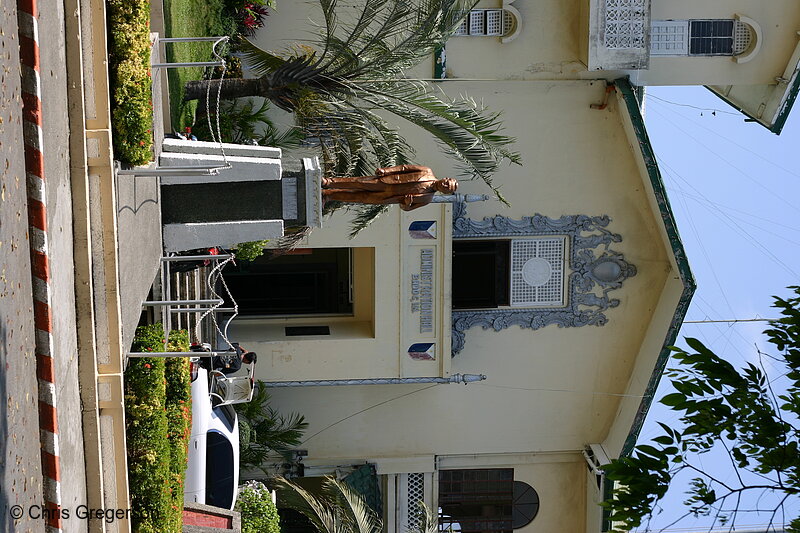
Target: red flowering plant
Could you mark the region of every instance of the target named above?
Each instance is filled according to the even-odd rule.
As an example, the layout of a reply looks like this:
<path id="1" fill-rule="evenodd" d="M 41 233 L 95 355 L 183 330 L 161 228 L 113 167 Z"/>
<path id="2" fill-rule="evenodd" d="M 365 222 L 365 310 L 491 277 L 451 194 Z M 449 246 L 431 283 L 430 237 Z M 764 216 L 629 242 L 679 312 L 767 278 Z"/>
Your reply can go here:
<path id="1" fill-rule="evenodd" d="M 274 0 L 228 0 L 226 3 L 227 10 L 232 16 L 236 23 L 236 33 L 245 36 L 252 36 L 257 29 L 264 26 L 264 19 L 268 14 L 268 8 L 274 8 Z"/>

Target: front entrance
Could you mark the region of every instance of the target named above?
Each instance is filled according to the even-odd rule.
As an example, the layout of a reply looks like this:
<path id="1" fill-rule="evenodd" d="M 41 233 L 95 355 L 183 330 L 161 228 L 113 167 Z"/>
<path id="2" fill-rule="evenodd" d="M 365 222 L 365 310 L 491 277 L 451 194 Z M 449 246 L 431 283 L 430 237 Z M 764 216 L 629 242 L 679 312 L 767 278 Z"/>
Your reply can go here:
<path id="1" fill-rule="evenodd" d="M 246 316 L 263 315 L 268 316 L 279 315 L 283 316 L 321 314 L 332 315 L 353 313 L 352 288 L 352 257 L 350 248 L 321 248 L 296 250 L 273 259 L 267 254 L 251 262 L 226 267 L 224 274 L 227 285 L 239 307 L 239 314 Z"/>

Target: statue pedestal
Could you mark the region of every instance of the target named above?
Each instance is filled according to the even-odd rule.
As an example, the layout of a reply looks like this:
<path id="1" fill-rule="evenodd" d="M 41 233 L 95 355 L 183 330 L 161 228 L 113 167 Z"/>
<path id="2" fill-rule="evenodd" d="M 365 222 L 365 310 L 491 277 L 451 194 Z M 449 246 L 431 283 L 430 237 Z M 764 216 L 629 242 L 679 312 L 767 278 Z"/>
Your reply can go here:
<path id="1" fill-rule="evenodd" d="M 220 144 L 216 143 L 167 139 L 164 143 L 159 166 L 170 167 L 205 166 L 228 163 L 231 168 L 221 169 L 217 175 L 164 176 L 161 180 L 161 197 L 164 245 L 166 253 L 215 246 L 232 247 L 241 242 L 278 239 L 284 235 L 284 227 L 321 226 L 321 206 L 320 191 L 321 171 L 316 158 L 305 158 L 301 161 L 282 162 L 280 149 L 256 146 L 222 144 L 226 157 L 221 156 Z"/>

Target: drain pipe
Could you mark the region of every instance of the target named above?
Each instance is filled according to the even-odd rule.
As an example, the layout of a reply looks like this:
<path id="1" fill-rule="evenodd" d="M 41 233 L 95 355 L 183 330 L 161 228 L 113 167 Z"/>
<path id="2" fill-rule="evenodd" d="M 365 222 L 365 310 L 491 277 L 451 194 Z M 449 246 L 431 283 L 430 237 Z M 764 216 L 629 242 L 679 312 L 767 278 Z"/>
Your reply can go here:
<path id="1" fill-rule="evenodd" d="M 608 105 L 609 98 L 611 93 L 615 92 L 615 86 L 612 84 L 607 84 L 605 90 L 604 98 L 602 104 L 590 104 L 590 109 L 600 110 L 604 110 Z"/>
<path id="2" fill-rule="evenodd" d="M 40 451 L 41 455 L 46 523 L 50 532 L 60 532 L 62 528 L 59 441 L 57 420 L 52 307 L 48 241 L 43 146 L 41 86 L 37 0 L 17 0 L 23 110 L 22 114 L 28 209 L 29 239 L 33 293 L 33 301 L 40 437 Z"/>
<path id="3" fill-rule="evenodd" d="M 480 374 L 461 374 L 457 373 L 449 377 L 419 377 L 397 378 L 378 378 L 330 380 L 281 381 L 271 382 L 263 382 L 264 386 L 269 387 L 299 387 L 322 386 L 366 385 L 409 384 L 436 383 L 438 384 L 461 383 L 468 383 L 482 381 L 486 379 L 486 375 Z"/>

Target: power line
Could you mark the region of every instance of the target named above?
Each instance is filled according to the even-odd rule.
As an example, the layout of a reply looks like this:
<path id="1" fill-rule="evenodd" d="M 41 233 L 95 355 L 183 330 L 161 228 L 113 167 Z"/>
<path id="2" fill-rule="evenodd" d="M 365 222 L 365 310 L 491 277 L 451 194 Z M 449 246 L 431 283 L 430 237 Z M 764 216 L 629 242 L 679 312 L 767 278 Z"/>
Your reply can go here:
<path id="1" fill-rule="evenodd" d="M 749 319 L 722 319 L 714 320 L 710 319 L 702 320 L 684 320 L 683 323 L 686 324 L 718 323 L 760 322 L 772 322 L 780 319 L 762 318 L 751 318 Z"/>
<path id="2" fill-rule="evenodd" d="M 690 108 L 702 111 L 710 111 L 714 114 L 719 113 L 731 115 L 739 117 L 742 114 L 714 108 L 706 108 L 675 102 L 658 97 L 648 92 L 646 95 L 647 98 L 651 98 L 665 103 L 677 106 Z"/>
<path id="3" fill-rule="evenodd" d="M 713 150 L 699 139 L 684 129 L 662 113 L 657 110 L 653 110 L 656 114 L 661 116 L 667 122 L 691 139 L 704 148 L 738 173 L 749 180 L 787 206 L 796 211 L 800 212 L 800 209 L 785 199 L 783 195 L 778 194 L 767 187 L 758 180 L 748 174 L 733 163 L 726 157 Z"/>
<path id="4" fill-rule="evenodd" d="M 778 164 L 755 151 L 712 129 L 707 127 L 696 121 L 686 116 L 678 114 L 683 118 L 691 122 L 697 126 L 706 130 L 723 140 L 743 150 L 752 154 L 756 157 L 773 166 L 783 171 L 796 177 L 800 177 L 800 174 L 790 169 Z"/>

